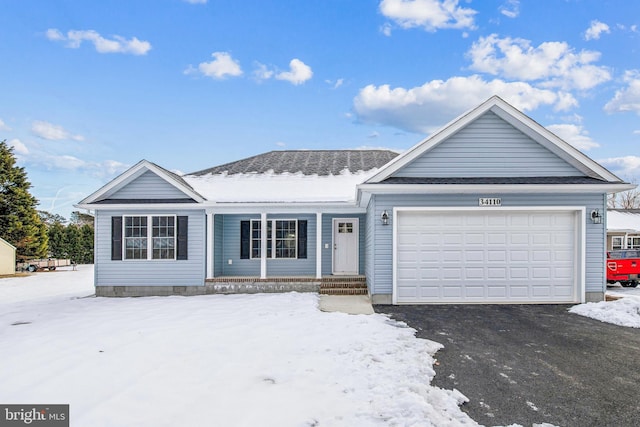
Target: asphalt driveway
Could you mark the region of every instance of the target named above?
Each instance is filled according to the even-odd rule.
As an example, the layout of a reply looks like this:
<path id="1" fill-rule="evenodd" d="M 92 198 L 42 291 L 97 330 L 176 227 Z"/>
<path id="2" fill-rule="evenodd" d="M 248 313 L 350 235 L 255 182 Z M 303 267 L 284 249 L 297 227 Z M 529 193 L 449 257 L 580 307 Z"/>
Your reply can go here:
<path id="1" fill-rule="evenodd" d="M 418 331 L 417 336 L 442 343 L 445 347 L 436 354 L 439 364 L 435 366 L 436 376 L 431 384 L 448 389 L 456 388 L 471 400 L 461 407 L 478 423 L 490 426 L 518 423 L 524 426 L 545 422 L 560 426 L 640 426 L 640 330 L 607 324 L 567 312 L 569 305 L 451 305 L 441 306 L 421 305 L 417 306 L 375 306 L 375 312 L 390 314 L 394 319 L 403 321 Z"/>

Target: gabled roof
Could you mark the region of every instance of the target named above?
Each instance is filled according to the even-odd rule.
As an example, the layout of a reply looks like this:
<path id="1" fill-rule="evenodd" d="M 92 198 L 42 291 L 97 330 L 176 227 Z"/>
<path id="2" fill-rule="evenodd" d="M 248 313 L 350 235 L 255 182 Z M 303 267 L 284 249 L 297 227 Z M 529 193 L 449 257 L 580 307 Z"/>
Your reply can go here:
<path id="1" fill-rule="evenodd" d="M 266 173 L 281 174 L 296 174 L 325 176 L 330 175 L 339 175 L 345 171 L 353 173 L 370 170 L 382 167 L 399 154 L 389 150 L 283 150 L 281 151 L 273 151 L 203 170 L 187 174 L 187 176 L 199 176 L 211 174 L 262 174 Z"/>
<path id="2" fill-rule="evenodd" d="M 609 183 L 624 183 L 621 179 L 539 124 L 497 96 L 493 96 L 479 106 L 461 115 L 427 138 L 397 157 L 372 176 L 365 184 L 376 184 L 381 183 L 389 178 L 396 172 L 417 158 L 435 147 L 489 111 L 495 114 L 535 141 L 543 146 L 589 177 Z"/>
<path id="3" fill-rule="evenodd" d="M 4 239 L 0 237 L 0 244 L 4 244 L 4 245 L 8 246 L 14 250 L 18 249 L 13 245 Z"/>
<path id="4" fill-rule="evenodd" d="M 145 173 L 149 171 L 153 173 L 174 187 L 182 192 L 188 197 L 197 202 L 203 202 L 205 199 L 199 194 L 181 177 L 153 163 L 146 160 L 141 161 L 78 203 L 78 206 L 93 204 L 103 201 Z"/>

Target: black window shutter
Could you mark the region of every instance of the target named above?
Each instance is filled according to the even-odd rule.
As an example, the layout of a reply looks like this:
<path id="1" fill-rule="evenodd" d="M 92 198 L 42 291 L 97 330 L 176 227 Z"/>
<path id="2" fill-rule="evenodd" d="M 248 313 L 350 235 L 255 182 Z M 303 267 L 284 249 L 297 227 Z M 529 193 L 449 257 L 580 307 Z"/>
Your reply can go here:
<path id="1" fill-rule="evenodd" d="M 298 220 L 298 259 L 307 259 L 307 220 Z"/>
<path id="2" fill-rule="evenodd" d="M 111 219 L 111 260 L 122 260 L 122 216 L 112 216 Z"/>
<path id="3" fill-rule="evenodd" d="M 243 220 L 245 221 L 241 221 L 241 234 L 240 259 L 250 259 L 250 250 L 251 228 L 251 222 L 247 220 Z"/>
<path id="4" fill-rule="evenodd" d="M 188 260 L 188 216 L 177 216 L 177 247 L 176 260 Z"/>

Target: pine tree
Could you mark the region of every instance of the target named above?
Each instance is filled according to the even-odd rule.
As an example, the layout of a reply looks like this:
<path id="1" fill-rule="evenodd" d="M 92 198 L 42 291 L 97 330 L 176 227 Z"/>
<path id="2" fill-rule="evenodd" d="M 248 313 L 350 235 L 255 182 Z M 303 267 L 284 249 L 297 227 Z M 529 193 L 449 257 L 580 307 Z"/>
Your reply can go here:
<path id="1" fill-rule="evenodd" d="M 52 257 L 57 258 L 68 258 L 66 241 L 65 234 L 65 226 L 58 222 L 56 222 L 48 226 L 48 237 L 49 253 Z"/>
<path id="2" fill-rule="evenodd" d="M 0 236 L 12 244 L 17 248 L 17 258 L 22 259 L 45 257 L 48 243 L 46 228 L 40 218 L 36 209 L 37 199 L 30 194 L 29 190 L 31 186 L 24 168 L 16 166 L 16 161 L 12 147 L 8 146 L 6 140 L 0 142 Z"/>
<path id="3" fill-rule="evenodd" d="M 77 262 L 84 264 L 92 264 L 94 261 L 94 229 L 93 224 L 85 224 L 80 227 L 81 236 L 82 258 Z"/>

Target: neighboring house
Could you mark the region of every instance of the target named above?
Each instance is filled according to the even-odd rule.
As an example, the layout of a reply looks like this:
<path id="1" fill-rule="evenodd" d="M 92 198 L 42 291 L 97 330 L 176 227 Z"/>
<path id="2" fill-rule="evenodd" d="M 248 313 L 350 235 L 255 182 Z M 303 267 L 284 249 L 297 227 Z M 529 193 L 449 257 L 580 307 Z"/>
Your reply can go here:
<path id="1" fill-rule="evenodd" d="M 636 249 L 640 249 L 640 210 L 634 209 L 609 209 L 607 213 L 607 242 L 606 246 L 607 250 Z"/>
<path id="2" fill-rule="evenodd" d="M 363 276 L 373 303 L 567 303 L 602 300 L 605 292 L 605 221 L 607 194 L 634 188 L 498 97 L 491 98 L 400 155 L 385 150 L 275 151 L 180 177 L 146 160 L 139 163 L 79 203 L 77 207 L 94 210 L 96 222 L 95 269 L 96 294 L 108 296 L 189 294 L 300 290 L 316 290 L 324 281 L 343 276 Z"/>
<path id="3" fill-rule="evenodd" d="M 0 237 L 0 275 L 4 275 L 15 274 L 16 268 L 16 248 L 5 240 Z"/>

